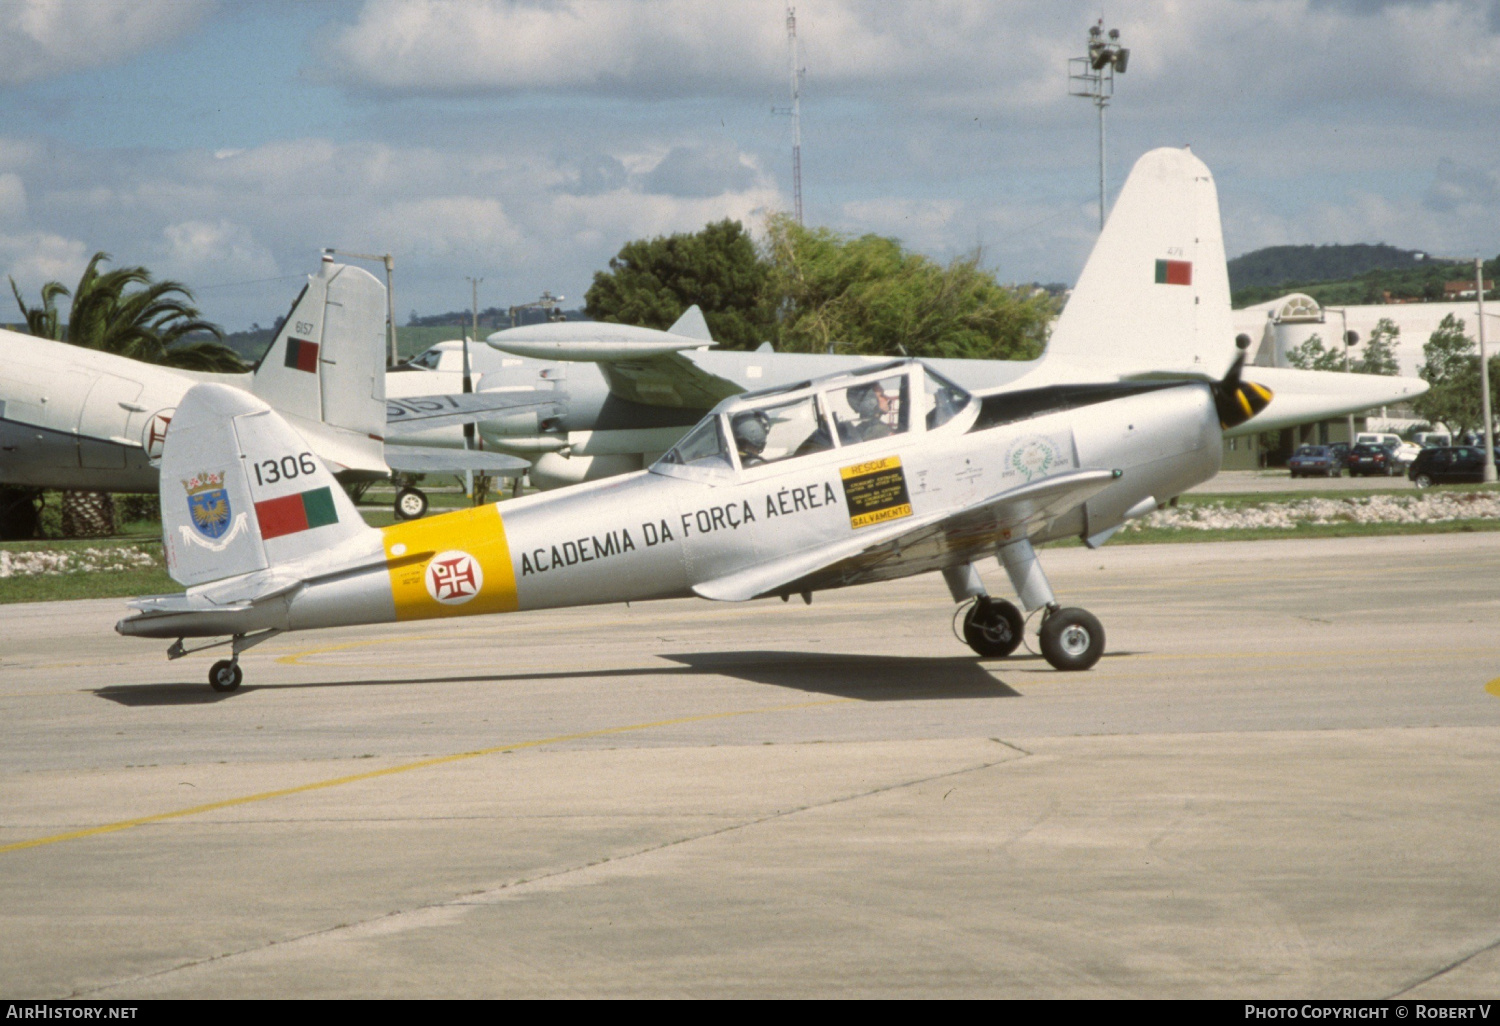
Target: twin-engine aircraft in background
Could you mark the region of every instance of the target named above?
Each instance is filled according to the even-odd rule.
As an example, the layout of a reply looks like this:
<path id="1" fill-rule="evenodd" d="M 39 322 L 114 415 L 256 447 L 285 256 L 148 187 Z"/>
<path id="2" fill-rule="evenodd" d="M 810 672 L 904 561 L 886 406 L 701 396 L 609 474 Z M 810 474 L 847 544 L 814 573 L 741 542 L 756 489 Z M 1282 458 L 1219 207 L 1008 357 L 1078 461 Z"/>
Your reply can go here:
<path id="1" fill-rule="evenodd" d="M 210 374 L 161 367 L 78 346 L 0 330 L 0 484 L 117 492 L 157 491 L 157 462 L 173 413 L 194 383 L 211 380 L 245 389 L 278 411 L 341 482 L 385 479 L 392 471 L 515 474 L 529 466 L 526 460 L 501 453 L 436 450 L 387 442 L 431 426 L 466 422 L 498 410 L 551 402 L 555 396 L 491 394 L 415 397 L 387 406 L 383 362 L 386 301 L 384 286 L 365 270 L 324 260 L 318 273 L 310 276 L 274 342 L 252 373 Z"/>
<path id="2" fill-rule="evenodd" d="M 965 640 L 982 656 L 1007 656 L 1022 640 L 1022 610 L 985 592 L 976 564 L 997 556 L 1026 612 L 1043 612 L 1039 634 L 1044 657 L 1059 670 L 1088 669 L 1104 652 L 1104 628 L 1090 613 L 1058 604 L 1036 556 L 1037 544 L 1071 536 L 1101 545 L 1117 528 L 1217 473 L 1224 433 L 1273 414 L 1280 399 L 1264 382 L 1241 380 L 1247 338 L 1236 356 L 1216 192 L 1209 170 L 1186 150 L 1162 149 L 1141 157 L 1125 186 L 1046 354 L 1002 390 L 976 395 L 932 364 L 906 359 L 724 398 L 647 470 L 381 529 L 369 528 L 297 431 L 253 395 L 214 384 L 198 385 L 185 397 L 167 434 L 160 471 L 168 571 L 188 592 L 140 599 L 116 630 L 129 636 L 176 638 L 168 656 L 187 655 L 187 638 L 222 638 L 232 652 L 209 672 L 213 688 L 238 688 L 241 652 L 284 631 L 689 596 L 727 602 L 799 594 L 940 570 L 956 601 L 971 602 L 964 619 Z"/>
<path id="3" fill-rule="evenodd" d="M 741 393 L 874 366 L 886 357 L 772 352 L 767 344 L 755 352 L 717 350 L 698 307 L 692 307 L 666 332 L 598 322 L 547 323 L 498 331 L 470 353 L 480 393 L 552 397 L 555 402 L 481 420 L 477 428 L 486 448 L 531 459 L 530 481 L 543 490 L 643 469 L 668 449 L 718 401 Z M 1043 358 L 1034 361 L 930 360 L 930 367 L 976 394 L 1032 385 L 1043 372 L 1074 381 L 1126 381 L 1148 374 L 1206 377 L 1205 354 L 1175 350 L 1171 341 L 1155 337 L 1149 299 L 1129 293 L 1138 282 L 1120 273 L 1134 240 L 1123 234 L 1124 220 L 1135 215 L 1117 205 L 1109 222 L 1122 228 L 1105 233 L 1052 332 Z M 1427 387 L 1417 379 L 1255 367 L 1256 377 L 1279 396 L 1275 406 L 1250 423 L 1227 431 L 1228 436 L 1299 425 L 1413 398 Z M 389 395 L 457 388 L 461 342 L 444 342 L 420 355 L 407 367 L 430 372 L 388 375 Z M 1192 288 L 1193 262 L 1169 253 L 1148 263 L 1149 284 Z M 459 431 L 438 429 L 415 436 L 427 445 L 463 447 Z M 1147 355 L 1157 361 L 1143 371 Z"/>

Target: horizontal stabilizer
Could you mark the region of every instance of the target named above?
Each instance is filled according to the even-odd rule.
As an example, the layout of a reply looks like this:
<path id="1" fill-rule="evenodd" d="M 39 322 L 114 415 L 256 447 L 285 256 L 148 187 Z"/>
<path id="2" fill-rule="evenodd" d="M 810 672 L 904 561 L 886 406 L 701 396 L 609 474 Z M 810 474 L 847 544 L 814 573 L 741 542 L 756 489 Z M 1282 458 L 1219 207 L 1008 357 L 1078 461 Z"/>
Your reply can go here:
<path id="1" fill-rule="evenodd" d="M 386 444 L 384 458 L 393 471 L 418 474 L 459 474 L 469 471 L 497 476 L 515 476 L 527 470 L 531 464 L 527 460 L 506 454 L 488 451 Z"/>
<path id="2" fill-rule="evenodd" d="M 1113 470 L 1085 470 L 1065 473 L 1006 490 L 958 511 L 942 511 L 919 518 L 892 522 L 870 533 L 783 558 L 695 586 L 692 590 L 701 597 L 722 601 L 744 601 L 765 596 L 831 588 L 891 578 L 968 563 L 993 552 L 1003 543 L 1025 537 L 1027 527 L 1053 519 L 1088 500 L 1119 477 Z"/>
<path id="3" fill-rule="evenodd" d="M 1255 366 L 1246 371 L 1247 377 L 1274 394 L 1269 404 L 1252 418 L 1225 431 L 1229 437 L 1301 425 L 1411 400 L 1428 391 L 1429 383 L 1417 378 Z"/>
<path id="4" fill-rule="evenodd" d="M 558 410 L 568 398 L 566 393 L 547 388 L 465 393 L 456 393 L 404 398 L 387 398 L 386 403 L 386 436 L 419 432 L 431 429 L 475 422 L 518 411 L 550 407 Z M 539 416 L 555 416 L 555 412 L 539 413 Z"/>

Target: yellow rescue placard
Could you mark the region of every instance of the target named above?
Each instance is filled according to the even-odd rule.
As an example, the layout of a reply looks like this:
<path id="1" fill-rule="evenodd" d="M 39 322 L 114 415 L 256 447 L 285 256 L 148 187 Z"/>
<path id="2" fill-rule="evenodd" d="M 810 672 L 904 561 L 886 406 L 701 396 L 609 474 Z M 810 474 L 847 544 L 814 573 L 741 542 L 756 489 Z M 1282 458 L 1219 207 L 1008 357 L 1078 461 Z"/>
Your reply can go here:
<path id="1" fill-rule="evenodd" d="M 912 515 L 912 510 L 900 458 L 894 456 L 841 468 L 840 472 L 850 515 L 851 527 L 855 529 Z"/>

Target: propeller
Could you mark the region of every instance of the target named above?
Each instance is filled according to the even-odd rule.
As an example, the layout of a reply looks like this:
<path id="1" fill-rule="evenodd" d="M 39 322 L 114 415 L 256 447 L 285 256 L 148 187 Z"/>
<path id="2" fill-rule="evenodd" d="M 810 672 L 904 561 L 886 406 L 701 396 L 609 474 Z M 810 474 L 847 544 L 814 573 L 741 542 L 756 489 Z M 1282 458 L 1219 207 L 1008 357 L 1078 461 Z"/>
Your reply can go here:
<path id="1" fill-rule="evenodd" d="M 1223 379 L 1211 386 L 1222 429 L 1229 429 L 1245 423 L 1268 406 L 1273 397 L 1272 391 L 1254 382 L 1242 380 L 1242 373 L 1251 341 L 1248 335 L 1241 333 L 1235 339 L 1239 352 L 1231 367 Z"/>

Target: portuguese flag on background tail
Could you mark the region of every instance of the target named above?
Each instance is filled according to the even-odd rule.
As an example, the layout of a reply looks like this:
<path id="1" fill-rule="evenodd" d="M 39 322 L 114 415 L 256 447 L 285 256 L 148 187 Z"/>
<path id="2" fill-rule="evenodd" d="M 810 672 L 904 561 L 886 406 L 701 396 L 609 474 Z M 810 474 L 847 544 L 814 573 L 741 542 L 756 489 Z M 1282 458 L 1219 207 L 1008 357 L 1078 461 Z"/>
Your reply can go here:
<path id="1" fill-rule="evenodd" d="M 336 523 L 338 518 L 329 487 L 325 487 L 256 503 L 255 508 L 263 539 L 266 540 Z"/>
<path id="2" fill-rule="evenodd" d="M 1155 283 L 1174 285 L 1192 285 L 1192 261 L 1186 261 L 1157 259 L 1155 263 Z"/>

